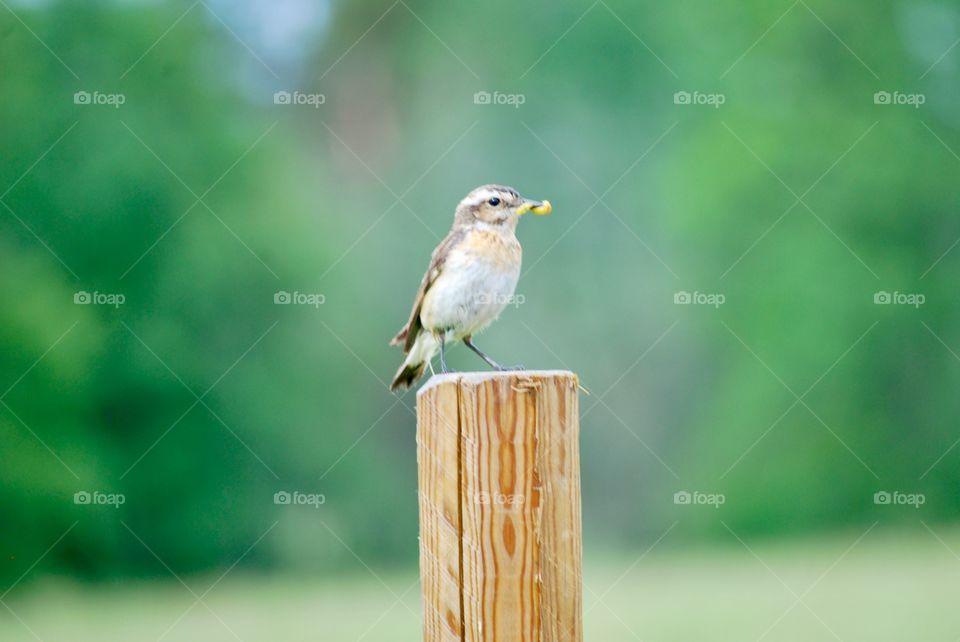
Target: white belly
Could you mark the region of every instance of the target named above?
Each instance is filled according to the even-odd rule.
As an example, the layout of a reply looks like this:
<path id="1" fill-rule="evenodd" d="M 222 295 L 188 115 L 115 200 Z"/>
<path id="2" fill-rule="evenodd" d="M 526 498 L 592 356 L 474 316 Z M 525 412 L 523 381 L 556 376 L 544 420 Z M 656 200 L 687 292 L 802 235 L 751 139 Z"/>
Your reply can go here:
<path id="1" fill-rule="evenodd" d="M 515 266 L 506 266 L 501 262 L 493 262 L 478 258 L 475 254 L 455 252 L 448 259 L 441 274 L 425 296 L 420 316 L 424 327 L 432 332 L 447 331 L 452 339 L 458 339 L 479 331 L 496 319 L 502 311 L 512 300 L 519 277 L 520 267 L 518 262 Z"/>

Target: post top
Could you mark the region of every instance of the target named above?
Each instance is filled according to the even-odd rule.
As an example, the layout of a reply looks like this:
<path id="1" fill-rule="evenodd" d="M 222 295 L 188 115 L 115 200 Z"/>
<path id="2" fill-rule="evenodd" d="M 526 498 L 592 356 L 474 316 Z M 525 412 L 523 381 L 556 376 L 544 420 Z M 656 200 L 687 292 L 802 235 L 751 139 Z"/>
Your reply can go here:
<path id="1" fill-rule="evenodd" d="M 434 387 L 447 383 L 465 382 L 471 384 L 478 384 L 485 381 L 499 379 L 527 378 L 533 379 L 571 378 L 578 383 L 578 378 L 573 372 L 566 370 L 510 370 L 508 371 L 485 371 L 455 372 L 433 375 L 417 392 L 418 397 Z"/>

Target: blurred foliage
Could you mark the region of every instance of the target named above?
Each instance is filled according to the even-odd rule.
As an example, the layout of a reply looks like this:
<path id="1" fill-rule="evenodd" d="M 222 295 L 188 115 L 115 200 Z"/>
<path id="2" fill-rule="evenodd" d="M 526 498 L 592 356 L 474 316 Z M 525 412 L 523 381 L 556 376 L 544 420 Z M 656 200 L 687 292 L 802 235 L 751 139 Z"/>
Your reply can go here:
<path id="1" fill-rule="evenodd" d="M 496 180 L 555 203 L 554 216 L 521 224 L 526 270 L 519 288 L 526 300 L 481 337 L 481 346 L 502 361 L 574 369 L 593 394 L 582 398 L 584 520 L 586 546 L 639 546 L 679 522 L 670 539 L 730 537 L 724 524 L 745 535 L 783 535 L 884 521 L 951 520 L 960 513 L 960 453 L 955 446 L 960 342 L 956 293 L 958 128 L 955 49 L 960 13 L 954 3 L 861 2 L 778 5 L 751 0 L 732 9 L 705 2 L 557 4 L 334 3 L 314 12 L 299 41 L 267 45 L 265 24 L 296 22 L 305 2 L 277 3 L 21 2 L 0 13 L 0 146 L 0 281 L 6 304 L 0 308 L 2 575 L 14 581 L 51 547 L 42 567 L 94 577 L 195 571 L 235 564 L 297 570 L 416 560 L 417 518 L 413 394 L 396 400 L 384 388 L 401 356 L 385 344 L 403 321 L 430 252 L 449 227 L 453 205 L 473 186 Z M 673 505 L 676 490 L 723 492 L 728 500 L 718 511 Z M 873 505 L 873 493 L 884 489 L 927 494 L 920 511 Z M 282 490 L 324 494 L 320 508 L 275 505 L 272 495 Z M 74 505 L 73 494 L 83 490 L 125 494 L 122 507 Z M 924 293 L 921 308 L 872 303 L 880 290 Z M 673 305 L 680 290 L 724 294 L 721 307 Z M 524 94 L 522 107 L 473 104 L 477 90 Z M 925 94 L 921 108 L 874 104 L 876 91 Z M 324 93 L 324 105 L 275 105 L 276 90 Z M 675 105 L 676 91 L 724 94 L 722 107 Z M 77 291 L 124 294 L 121 307 L 73 304 Z M 320 307 L 273 304 L 276 291 L 324 294 Z M 121 107 L 74 104 L 76 91 L 124 94 Z M 460 370 L 483 365 L 459 349 L 450 360 Z"/>
<path id="2" fill-rule="evenodd" d="M 584 640 L 656 639 L 666 642 L 754 640 L 762 635 L 787 642 L 804 642 L 829 636 L 845 640 L 900 642 L 905 639 L 950 640 L 960 618 L 955 608 L 956 561 L 949 551 L 960 545 L 957 529 L 942 528 L 940 543 L 926 532 L 877 531 L 848 551 L 858 535 L 850 532 L 761 544 L 751 552 L 735 542 L 674 550 L 655 550 L 636 565 L 636 554 L 587 556 L 584 583 L 591 588 L 615 587 L 599 601 L 597 595 L 584 599 Z M 14 595 L 10 605 L 41 639 L 67 639 L 79 642 L 119 642 L 156 638 L 228 642 L 238 635 L 251 642 L 271 641 L 312 642 L 320 629 L 324 639 L 399 642 L 418 638 L 421 607 L 415 567 L 375 578 L 365 573 L 356 576 L 296 578 L 237 571 L 206 596 L 202 607 L 180 583 L 130 580 L 95 586 L 67 580 L 38 581 Z M 0 619 L 0 639 L 23 639 L 24 625 L 13 618 Z M 801 607 L 793 593 L 801 588 L 808 589 Z M 189 578 L 204 588 L 216 578 Z"/>

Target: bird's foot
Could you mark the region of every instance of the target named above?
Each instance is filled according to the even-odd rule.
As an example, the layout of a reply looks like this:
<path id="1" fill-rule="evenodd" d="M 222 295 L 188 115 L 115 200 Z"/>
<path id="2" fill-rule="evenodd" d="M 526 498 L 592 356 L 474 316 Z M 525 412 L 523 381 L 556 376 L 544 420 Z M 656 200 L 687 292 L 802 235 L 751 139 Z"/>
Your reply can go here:
<path id="1" fill-rule="evenodd" d="M 447 374 L 449 371 L 446 364 L 445 357 L 445 351 L 446 343 L 445 336 L 441 334 L 440 339 L 440 345 L 439 358 L 441 369 L 441 374 Z"/>

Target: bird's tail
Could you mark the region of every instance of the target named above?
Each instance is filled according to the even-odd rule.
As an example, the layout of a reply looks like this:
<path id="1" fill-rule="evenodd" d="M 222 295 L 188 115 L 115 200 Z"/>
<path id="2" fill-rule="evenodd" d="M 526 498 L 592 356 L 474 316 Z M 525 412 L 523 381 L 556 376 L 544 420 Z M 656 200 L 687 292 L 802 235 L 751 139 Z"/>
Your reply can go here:
<path id="1" fill-rule="evenodd" d="M 421 378 L 428 364 L 436 354 L 439 348 L 439 342 L 430 332 L 421 332 L 417 338 L 396 374 L 390 387 L 391 391 L 398 391 L 408 388 Z"/>

